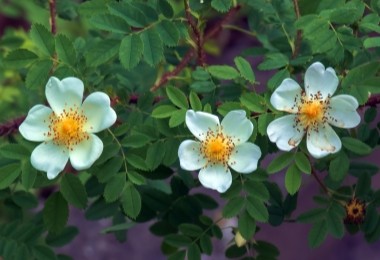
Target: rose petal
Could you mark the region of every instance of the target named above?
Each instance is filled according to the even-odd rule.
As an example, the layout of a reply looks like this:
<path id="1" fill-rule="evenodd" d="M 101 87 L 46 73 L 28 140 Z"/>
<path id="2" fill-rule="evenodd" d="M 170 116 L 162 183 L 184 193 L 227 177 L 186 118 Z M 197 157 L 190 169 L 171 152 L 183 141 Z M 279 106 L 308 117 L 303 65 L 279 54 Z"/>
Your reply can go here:
<path id="1" fill-rule="evenodd" d="M 180 165 L 182 169 L 190 171 L 197 170 L 205 166 L 207 162 L 207 160 L 201 155 L 200 150 L 200 143 L 192 140 L 184 140 L 180 145 L 178 151 L 178 156 L 180 161 Z"/>
<path id="2" fill-rule="evenodd" d="M 275 90 L 270 99 L 271 104 L 278 110 L 283 111 L 285 111 L 291 113 L 296 113 L 298 109 L 297 105 L 299 102 L 301 98 L 301 94 L 302 90 L 298 83 L 296 82 L 292 79 L 288 78 L 288 79 L 283 80 L 280 86 Z"/>
<path id="3" fill-rule="evenodd" d="M 36 105 L 30 109 L 26 118 L 23 122 L 19 127 L 19 131 L 24 138 L 30 141 L 34 141 L 38 142 L 51 140 L 52 136 L 48 137 L 47 134 L 49 131 L 49 127 L 50 121 L 49 117 L 54 113 L 50 108 L 43 105 Z"/>
<path id="4" fill-rule="evenodd" d="M 359 124 L 361 119 L 359 114 L 357 113 L 358 103 L 356 99 L 352 96 L 348 95 L 338 95 L 330 99 L 330 108 L 328 111 L 328 122 L 333 125 L 342 128 L 351 128 L 355 127 Z"/>
<path id="5" fill-rule="evenodd" d="M 201 141 L 205 139 L 206 135 L 207 132 L 211 130 L 211 131 L 216 132 L 219 128 L 220 125 L 218 117 L 214 115 L 208 113 L 202 112 L 196 112 L 192 110 L 188 110 L 186 113 L 186 124 L 189 129 L 193 135 Z"/>
<path id="6" fill-rule="evenodd" d="M 221 193 L 225 192 L 231 185 L 232 183 L 232 176 L 230 170 L 224 166 L 219 164 L 215 165 L 211 165 L 206 167 L 200 170 L 198 178 L 201 183 L 204 187 L 216 190 Z"/>
<path id="7" fill-rule="evenodd" d="M 268 125 L 267 132 L 270 141 L 275 143 L 279 149 L 284 151 L 288 151 L 299 145 L 304 135 L 304 130 L 300 127 L 294 127 L 296 115 L 287 115 L 274 120 Z"/>
<path id="8" fill-rule="evenodd" d="M 252 134 L 253 129 L 253 125 L 251 121 L 246 117 L 246 112 L 243 110 L 233 110 L 235 111 L 230 111 L 224 118 L 221 123 L 223 133 L 232 138 L 235 145 L 237 145 L 246 142 Z"/>
<path id="9" fill-rule="evenodd" d="M 87 118 L 87 122 L 84 126 L 84 130 L 90 133 L 96 133 L 110 127 L 115 123 L 117 116 L 114 110 L 110 106 L 110 100 L 108 95 L 102 92 L 94 92 L 87 97 L 83 103 L 82 108 L 84 114 Z"/>
<path id="10" fill-rule="evenodd" d="M 261 152 L 260 148 L 256 145 L 252 143 L 244 143 L 237 146 L 232 153 L 232 155 L 230 156 L 228 164 L 231 168 L 240 173 L 249 173 L 255 171 L 257 168 L 258 161 L 261 156 Z"/>
<path id="11" fill-rule="evenodd" d="M 72 151 L 69 152 L 70 160 L 73 167 L 77 170 L 83 170 L 91 167 L 94 162 L 99 158 L 103 150 L 103 144 L 99 137 L 93 134 L 89 134 L 89 139 L 84 140 L 74 147 Z"/>
<path id="12" fill-rule="evenodd" d="M 47 172 L 47 179 L 54 179 L 64 168 L 67 163 L 69 156 L 68 152 L 65 148 L 55 145 L 52 141 L 42 143 L 36 147 L 33 151 L 31 155 L 31 165 L 38 170 L 42 171 Z"/>
<path id="13" fill-rule="evenodd" d="M 338 86 L 339 80 L 335 73 L 334 69 L 330 68 L 325 69 L 324 65 L 319 62 L 315 62 L 308 68 L 305 74 L 305 87 L 306 95 L 308 96 L 316 94 L 320 91 L 324 100 L 328 95 L 332 96 L 335 92 Z"/>
<path id="14" fill-rule="evenodd" d="M 325 125 L 320 124 L 317 129 L 312 128 L 308 131 L 307 142 L 307 148 L 310 153 L 314 158 L 318 159 L 326 156 L 329 154 L 338 152 L 341 148 L 342 144 L 340 139 L 331 126 L 326 123 Z"/>
<path id="15" fill-rule="evenodd" d="M 83 83 L 80 79 L 72 77 L 65 78 L 61 81 L 55 77 L 51 77 L 48 82 L 46 86 L 45 93 L 49 104 L 52 109 L 57 116 L 62 113 L 64 109 L 77 107 L 78 109 L 81 105 L 83 96 L 84 87 Z"/>

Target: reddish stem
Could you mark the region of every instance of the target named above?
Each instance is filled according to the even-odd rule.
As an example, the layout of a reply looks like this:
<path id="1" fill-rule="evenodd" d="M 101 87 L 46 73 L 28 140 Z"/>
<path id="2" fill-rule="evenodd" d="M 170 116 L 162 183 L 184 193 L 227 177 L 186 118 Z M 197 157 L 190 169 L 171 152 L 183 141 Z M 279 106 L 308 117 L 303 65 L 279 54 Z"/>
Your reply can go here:
<path id="1" fill-rule="evenodd" d="M 51 32 L 54 36 L 56 33 L 56 0 L 49 0 L 50 17 L 49 21 L 51 26 Z"/>

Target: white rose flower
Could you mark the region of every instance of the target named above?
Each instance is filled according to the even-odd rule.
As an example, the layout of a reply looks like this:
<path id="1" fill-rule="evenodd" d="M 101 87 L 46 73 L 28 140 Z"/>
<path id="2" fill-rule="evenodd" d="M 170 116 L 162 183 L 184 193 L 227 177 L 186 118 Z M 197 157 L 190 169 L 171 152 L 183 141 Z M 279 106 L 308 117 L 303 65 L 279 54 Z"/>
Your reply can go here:
<path id="1" fill-rule="evenodd" d="M 81 170 L 89 168 L 99 157 L 103 150 L 103 142 L 94 134 L 107 128 L 114 124 L 116 120 L 116 113 L 110 106 L 110 99 L 105 93 L 97 92 L 90 94 L 82 103 L 84 88 L 83 82 L 80 79 L 72 77 L 65 78 L 61 81 L 55 77 L 51 77 L 46 85 L 45 94 L 50 107 L 42 105 L 37 105 L 31 108 L 26 118 L 19 128 L 21 135 L 28 140 L 38 142 L 43 142 L 35 148 L 31 155 L 31 164 L 38 170 L 47 172 L 47 177 L 52 180 L 63 170 L 69 159 L 73 167 L 77 170 Z"/>
<path id="2" fill-rule="evenodd" d="M 342 128 L 352 128 L 357 126 L 360 122 L 360 117 L 357 112 L 358 104 L 357 100 L 353 96 L 343 94 L 332 97 L 337 88 L 339 81 L 333 68 L 329 68 L 325 69 L 324 65 L 319 62 L 314 62 L 307 70 L 305 74 L 305 89 L 303 90 L 294 80 L 289 78 L 285 79 L 272 95 L 270 101 L 273 106 L 278 110 L 291 113 L 291 115 L 281 117 L 273 121 L 268 125 L 267 132 L 269 139 L 276 144 L 279 149 L 284 151 L 288 151 L 299 145 L 304 135 L 307 134 L 307 149 L 314 158 L 321 158 L 329 154 L 338 152 L 341 148 L 341 140 L 330 125 Z"/>
<path id="3" fill-rule="evenodd" d="M 204 187 L 216 190 L 219 192 L 224 192 L 231 186 L 232 178 L 229 167 L 240 173 L 248 174 L 257 169 L 258 161 L 261 155 L 261 151 L 259 147 L 252 143 L 247 142 L 253 131 L 253 125 L 251 121 L 247 119 L 245 111 L 241 110 L 230 111 L 220 123 L 217 116 L 203 112 L 196 112 L 192 110 L 188 110 L 186 114 L 186 124 L 190 131 L 199 141 L 187 140 L 183 141 L 179 147 L 178 153 L 180 164 L 183 169 L 191 171 L 200 169 L 199 176 L 199 180 Z"/>

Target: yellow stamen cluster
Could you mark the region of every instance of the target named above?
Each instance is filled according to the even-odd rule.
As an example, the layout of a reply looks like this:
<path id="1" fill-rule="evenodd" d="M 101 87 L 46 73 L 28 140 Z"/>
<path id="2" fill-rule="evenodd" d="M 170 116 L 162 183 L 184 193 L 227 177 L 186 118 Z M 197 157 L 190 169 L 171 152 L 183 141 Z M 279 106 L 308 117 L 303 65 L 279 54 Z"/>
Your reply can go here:
<path id="1" fill-rule="evenodd" d="M 363 223 L 365 216 L 366 210 L 366 206 L 364 202 L 356 198 L 354 198 L 347 202 L 345 206 L 346 214 L 345 223 L 354 224 L 359 224 Z"/>
<path id="2" fill-rule="evenodd" d="M 87 121 L 87 118 L 79 108 L 73 107 L 74 108 L 64 109 L 62 113 L 58 115 L 52 113 L 49 118 L 49 131 L 45 135 L 48 137 L 52 137 L 53 142 L 57 145 L 64 146 L 68 149 L 72 151 L 74 146 L 89 138 L 89 135 L 83 131 L 83 127 Z"/>
<path id="3" fill-rule="evenodd" d="M 222 131 L 215 132 L 208 129 L 205 139 L 201 143 L 200 152 L 206 160 L 207 158 L 207 164 L 223 164 L 226 168 L 230 157 L 233 151 L 235 146 L 231 137 L 224 135 Z"/>
<path id="4" fill-rule="evenodd" d="M 315 95 L 309 94 L 311 95 L 307 96 L 304 90 L 299 98 L 298 94 L 295 98 L 295 105 L 293 108 L 297 107 L 297 116 L 295 120 L 295 124 L 294 126 L 299 132 L 301 127 L 304 131 L 311 128 L 318 132 L 318 126 L 320 123 L 324 123 L 331 117 L 328 113 L 330 106 L 330 95 L 324 98 L 319 90 Z"/>

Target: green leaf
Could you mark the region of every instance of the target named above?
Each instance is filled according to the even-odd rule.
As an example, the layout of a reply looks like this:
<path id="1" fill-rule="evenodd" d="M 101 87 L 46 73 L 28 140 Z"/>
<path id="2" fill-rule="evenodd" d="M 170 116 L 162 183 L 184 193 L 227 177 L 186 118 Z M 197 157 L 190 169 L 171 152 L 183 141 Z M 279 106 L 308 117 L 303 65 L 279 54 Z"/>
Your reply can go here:
<path id="1" fill-rule="evenodd" d="M 187 254 L 188 260 L 201 260 L 201 255 L 200 250 L 197 244 L 196 243 L 192 243 L 194 244 L 191 244 L 188 248 Z"/>
<path id="2" fill-rule="evenodd" d="M 146 17 L 142 11 L 130 4 L 124 2 L 120 2 L 118 3 L 112 3 L 108 5 L 108 10 L 109 8 L 110 13 L 118 16 L 124 19 L 130 26 L 138 28 L 142 28 L 145 27 L 146 23 Z"/>
<path id="3" fill-rule="evenodd" d="M 231 218 L 237 215 L 241 210 L 244 204 L 244 199 L 239 197 L 235 197 L 231 199 L 230 199 L 224 207 L 222 211 L 222 213 L 223 217 L 227 218 Z"/>
<path id="4" fill-rule="evenodd" d="M 163 46 L 162 41 L 159 34 L 155 29 L 151 28 L 151 29 L 146 30 L 141 33 L 141 39 L 143 43 L 144 47 L 143 51 L 144 59 L 148 64 L 152 66 L 157 64 L 162 60 L 163 56 Z"/>
<path id="5" fill-rule="evenodd" d="M 84 186 L 80 180 L 76 175 L 70 174 L 65 174 L 62 179 L 61 182 L 61 186 L 60 190 L 63 196 L 66 200 L 68 202 L 76 207 L 81 208 L 85 208 L 87 204 L 87 194 Z"/>
<path id="6" fill-rule="evenodd" d="M 227 113 L 233 110 L 241 110 L 241 104 L 238 102 L 232 102 L 228 101 L 219 106 L 217 110 L 222 116 L 226 116 Z M 212 111 L 208 112 L 211 113 L 212 113 Z M 206 110 L 205 112 L 207 112 Z M 206 106 L 205 107 L 206 109 Z"/>
<path id="7" fill-rule="evenodd" d="M 210 75 L 203 67 L 199 66 L 197 66 L 195 70 L 193 70 L 191 74 L 193 79 L 197 81 L 206 81 L 210 80 Z"/>
<path id="8" fill-rule="evenodd" d="M 286 66 L 289 62 L 289 58 L 283 54 L 281 53 L 272 53 L 265 56 L 265 60 L 260 64 L 259 63 L 258 69 L 263 70 L 269 70 L 278 69 Z"/>
<path id="9" fill-rule="evenodd" d="M 285 186 L 289 194 L 294 195 L 299 189 L 301 185 L 302 178 L 301 177 L 301 172 L 295 164 L 292 164 L 288 169 L 286 172 L 285 179 Z"/>
<path id="10" fill-rule="evenodd" d="M 366 38 L 363 43 L 364 48 L 368 49 L 371 48 L 380 47 L 380 37 L 368 37 L 370 38 Z"/>
<path id="11" fill-rule="evenodd" d="M 244 183 L 244 188 L 248 194 L 249 192 L 250 196 L 252 196 L 257 198 L 263 201 L 267 201 L 270 197 L 269 191 L 268 190 L 265 185 L 261 182 L 249 180 Z"/>
<path id="12" fill-rule="evenodd" d="M 177 234 L 169 234 L 171 235 L 167 235 L 164 239 L 164 242 L 172 246 L 177 247 L 187 246 L 191 244 L 192 242 L 192 240 L 188 237 L 183 235 Z"/>
<path id="13" fill-rule="evenodd" d="M 319 208 L 315 208 L 298 216 L 297 221 L 303 223 L 313 223 L 321 221 L 326 218 L 326 209 Z"/>
<path id="14" fill-rule="evenodd" d="M 224 65 L 211 65 L 213 66 L 209 66 L 207 69 L 210 74 L 216 78 L 224 80 L 228 80 L 235 79 L 240 76 L 239 75 L 238 71 L 234 68 L 230 66 Z"/>
<path id="15" fill-rule="evenodd" d="M 28 192 L 22 191 L 18 191 L 13 194 L 12 199 L 16 204 L 22 208 L 26 209 L 30 209 L 34 208 L 38 206 L 38 201 L 36 197 L 32 194 Z"/>
<path id="16" fill-rule="evenodd" d="M 347 174 L 349 169 L 350 163 L 348 156 L 343 152 L 339 152 L 337 156 L 337 157 L 330 161 L 329 170 L 329 175 L 333 181 L 342 181 L 345 177 Z"/>
<path id="17" fill-rule="evenodd" d="M 68 64 L 73 66 L 76 64 L 77 60 L 77 55 L 75 49 L 71 40 L 64 35 L 58 34 L 55 38 L 56 49 L 58 57 L 60 60 Z"/>
<path id="18" fill-rule="evenodd" d="M 109 227 L 106 228 L 101 231 L 102 234 L 112 233 L 114 232 L 128 230 L 136 225 L 136 223 L 132 222 L 126 222 L 128 223 L 123 223 L 119 224 Z"/>
<path id="19" fill-rule="evenodd" d="M 118 54 L 120 46 L 120 40 L 108 39 L 95 43 L 89 50 L 88 50 L 85 56 L 87 66 L 92 67 L 96 67 L 109 61 L 115 57 Z"/>
<path id="20" fill-rule="evenodd" d="M 142 147 L 149 143 L 151 139 L 147 136 L 143 134 L 137 133 L 135 134 L 127 135 L 121 142 L 122 146 L 127 147 L 137 148 Z"/>
<path id="21" fill-rule="evenodd" d="M 128 178 L 133 184 L 140 185 L 146 184 L 146 180 L 144 176 L 141 175 L 134 171 L 128 171 Z"/>
<path id="22" fill-rule="evenodd" d="M 131 31 L 129 26 L 127 22 L 123 19 L 117 16 L 110 14 L 97 14 L 99 15 L 92 16 L 90 20 L 91 24 L 98 29 L 101 30 L 109 31 L 110 32 L 123 34 L 128 33 Z"/>
<path id="23" fill-rule="evenodd" d="M 186 95 L 179 89 L 172 86 L 167 86 L 166 88 L 166 92 L 168 97 L 173 104 L 180 108 L 186 109 L 189 107 Z"/>
<path id="24" fill-rule="evenodd" d="M 131 153 L 131 154 L 128 155 L 126 159 L 128 160 L 126 161 L 134 167 L 141 170 L 148 170 L 147 166 L 144 159 L 137 155 Z"/>
<path id="25" fill-rule="evenodd" d="M 50 72 L 53 66 L 53 64 L 52 60 L 45 59 L 41 59 L 33 63 L 28 72 L 26 77 L 25 84 L 27 88 L 32 89 L 40 89 L 44 88 L 48 79 L 49 75 Z"/>
<path id="26" fill-rule="evenodd" d="M 140 194 L 136 189 L 132 183 L 127 183 L 123 193 L 122 194 L 120 199 L 123 209 L 124 213 L 130 217 L 130 218 L 135 219 L 139 214 L 141 210 L 141 198 Z"/>
<path id="27" fill-rule="evenodd" d="M 51 246 L 57 247 L 61 247 L 67 244 L 73 240 L 79 233 L 79 229 L 77 227 L 73 226 L 69 226 L 69 227 L 64 228 L 64 230 L 58 234 L 52 233 L 49 232 L 47 236 L 46 237 L 46 243 Z"/>
<path id="28" fill-rule="evenodd" d="M 126 177 L 124 173 L 121 173 L 114 175 L 106 184 L 104 191 L 104 197 L 106 202 L 112 202 L 117 200 L 121 195 L 124 190 L 124 188 L 126 184 Z"/>
<path id="29" fill-rule="evenodd" d="M 175 25 L 171 22 L 167 20 L 162 20 L 157 26 L 156 28 L 161 37 L 162 40 L 165 45 L 170 47 L 177 46 L 180 38 L 179 31 Z"/>
<path id="30" fill-rule="evenodd" d="M 28 190 L 32 188 L 35 182 L 37 175 L 37 171 L 31 164 L 29 159 L 24 161 L 23 160 L 21 167 L 22 174 L 21 177 L 21 182 L 25 189 Z"/>
<path id="31" fill-rule="evenodd" d="M 17 178 L 20 175 L 21 171 L 19 163 L 14 163 L 10 164 L 0 167 L 0 190 L 4 189 L 10 186 Z"/>
<path id="32" fill-rule="evenodd" d="M 267 168 L 267 172 L 270 174 L 272 174 L 278 172 L 288 166 L 294 159 L 294 154 L 290 152 L 284 152 L 286 153 L 282 153 L 277 157 L 271 161 Z"/>
<path id="33" fill-rule="evenodd" d="M 194 91 L 191 91 L 189 97 L 191 108 L 196 111 L 201 111 L 202 109 L 202 105 L 201 101 L 198 96 Z"/>
<path id="34" fill-rule="evenodd" d="M 104 201 L 103 197 L 99 197 L 94 203 L 90 205 L 90 207 L 86 210 L 85 215 L 86 219 L 91 220 L 97 220 L 110 217 L 115 215 L 119 210 L 120 204 L 119 202 L 108 203 Z"/>
<path id="35" fill-rule="evenodd" d="M 45 226 L 50 232 L 54 233 L 58 233 L 62 231 L 67 223 L 69 210 L 68 205 L 66 201 L 59 191 L 51 195 L 45 202 L 45 205 L 43 211 L 43 219 Z"/>
<path id="36" fill-rule="evenodd" d="M 249 215 L 247 211 L 244 211 L 239 217 L 238 224 L 238 228 L 241 235 L 242 235 L 244 239 L 248 240 L 248 241 L 252 239 L 253 235 L 255 234 L 256 228 L 256 223 L 254 219 Z"/>
<path id="37" fill-rule="evenodd" d="M 42 245 L 35 245 L 33 248 L 33 257 L 34 255 L 35 259 L 42 260 L 57 260 L 57 258 L 53 250 L 46 246 Z"/>
<path id="38" fill-rule="evenodd" d="M 213 248 L 211 240 L 209 235 L 204 234 L 200 239 L 200 241 L 199 241 L 202 252 L 208 255 L 211 255 Z"/>
<path id="39" fill-rule="evenodd" d="M 241 76 L 245 79 L 249 81 L 250 83 L 254 83 L 255 81 L 255 77 L 254 73 L 250 64 L 247 60 L 242 57 L 239 56 L 234 59 L 235 64 L 239 71 Z"/>
<path id="40" fill-rule="evenodd" d="M 146 164 L 150 170 L 153 170 L 157 168 L 162 161 L 164 157 L 165 153 L 164 147 L 164 143 L 158 141 L 149 146 L 148 150 L 147 151 Z"/>
<path id="41" fill-rule="evenodd" d="M 344 235 L 344 230 L 345 230 L 344 226 L 343 219 L 332 210 L 330 210 L 329 212 L 328 210 L 327 218 L 326 218 L 328 230 L 335 238 L 342 238 Z"/>
<path id="42" fill-rule="evenodd" d="M 377 115 L 377 111 L 376 107 L 370 107 L 365 111 L 364 118 L 364 119 L 366 123 L 370 123 L 375 120 Z"/>
<path id="43" fill-rule="evenodd" d="M 263 113 L 265 114 L 261 114 L 258 118 L 258 131 L 261 135 L 266 136 L 267 134 L 267 128 L 270 122 L 272 122 L 274 119 L 274 115 L 271 113 Z"/>
<path id="44" fill-rule="evenodd" d="M 55 49 L 55 44 L 53 36 L 46 27 L 41 24 L 33 24 L 30 30 L 30 34 L 33 41 L 38 49 L 40 49 L 43 53 L 44 54 L 51 57 L 54 55 Z"/>
<path id="45" fill-rule="evenodd" d="M 257 221 L 263 222 L 267 222 L 269 217 L 269 214 L 267 209 L 263 202 L 253 197 L 248 197 L 246 207 L 247 211 L 251 217 L 252 217 Z"/>
<path id="46" fill-rule="evenodd" d="M 226 12 L 230 9 L 232 0 L 212 0 L 211 2 L 211 6 L 216 10 L 223 13 Z"/>
<path id="47" fill-rule="evenodd" d="M 355 195 L 359 198 L 365 200 L 367 196 L 371 189 L 371 177 L 368 173 L 364 173 L 359 176 L 355 189 Z"/>
<path id="48" fill-rule="evenodd" d="M 177 126 L 185 122 L 185 118 L 187 110 L 185 109 L 180 109 L 173 113 L 169 121 L 169 127 L 172 128 Z"/>
<path id="49" fill-rule="evenodd" d="M 25 159 L 25 158 L 29 159 L 30 155 L 30 152 L 23 146 L 19 144 L 6 144 L 0 147 L 0 155 L 4 157 L 5 158 L 19 160 Z"/>
<path id="50" fill-rule="evenodd" d="M 322 244 L 322 243 L 325 239 L 326 238 L 328 229 L 326 220 L 321 220 L 323 221 L 316 222 L 313 226 L 308 235 L 308 241 L 309 245 L 311 248 L 315 248 Z"/>
<path id="51" fill-rule="evenodd" d="M 107 7 L 105 4 L 105 1 L 101 0 L 92 0 L 94 1 L 89 1 L 81 3 L 79 7 L 79 13 L 85 16 L 92 16 L 100 13 L 104 13 L 106 11 Z"/>
<path id="52" fill-rule="evenodd" d="M 12 51 L 5 57 L 4 61 L 4 65 L 7 67 L 12 68 L 17 68 L 15 69 L 27 67 L 29 65 L 39 57 L 34 53 L 26 49 L 17 49 Z"/>
<path id="53" fill-rule="evenodd" d="M 245 106 L 251 111 L 258 113 L 262 113 L 267 111 L 266 102 L 264 98 L 257 94 L 253 92 L 249 93 L 245 93 L 241 96 L 240 100 L 243 105 Z"/>
<path id="54" fill-rule="evenodd" d="M 174 14 L 173 8 L 172 7 L 170 3 L 166 0 L 160 0 L 162 1 L 158 1 L 158 5 L 159 9 L 163 15 L 167 18 L 172 18 Z"/>
<path id="55" fill-rule="evenodd" d="M 295 156 L 295 162 L 298 168 L 304 173 L 310 174 L 311 172 L 311 167 L 310 162 L 306 155 L 305 154 L 301 152 L 297 152 Z"/>
<path id="56" fill-rule="evenodd" d="M 359 140 L 354 138 L 348 137 L 343 137 L 342 139 L 342 143 L 345 148 L 350 151 L 356 154 L 361 155 L 367 155 L 371 153 L 372 149 L 371 147 Z"/>
<path id="57" fill-rule="evenodd" d="M 192 237 L 197 237 L 201 235 L 203 231 L 202 228 L 201 228 L 197 225 L 187 223 L 183 223 L 178 226 L 179 231 L 185 235 Z"/>
<path id="58" fill-rule="evenodd" d="M 138 35 L 134 34 L 131 34 L 125 37 L 124 37 L 121 43 L 119 51 L 119 58 L 121 62 L 122 65 L 128 70 L 129 70 L 135 67 L 140 61 L 142 56 L 143 50 L 143 43 L 141 39 Z"/>
<path id="59" fill-rule="evenodd" d="M 198 93 L 207 93 L 211 92 L 216 89 L 216 85 L 211 81 L 194 81 L 190 86 L 191 90 L 192 90 Z"/>
<path id="60" fill-rule="evenodd" d="M 174 112 L 178 111 L 179 110 L 175 107 L 171 105 L 163 105 L 156 107 L 152 112 L 152 117 L 157 118 L 166 118 L 171 117 Z"/>

